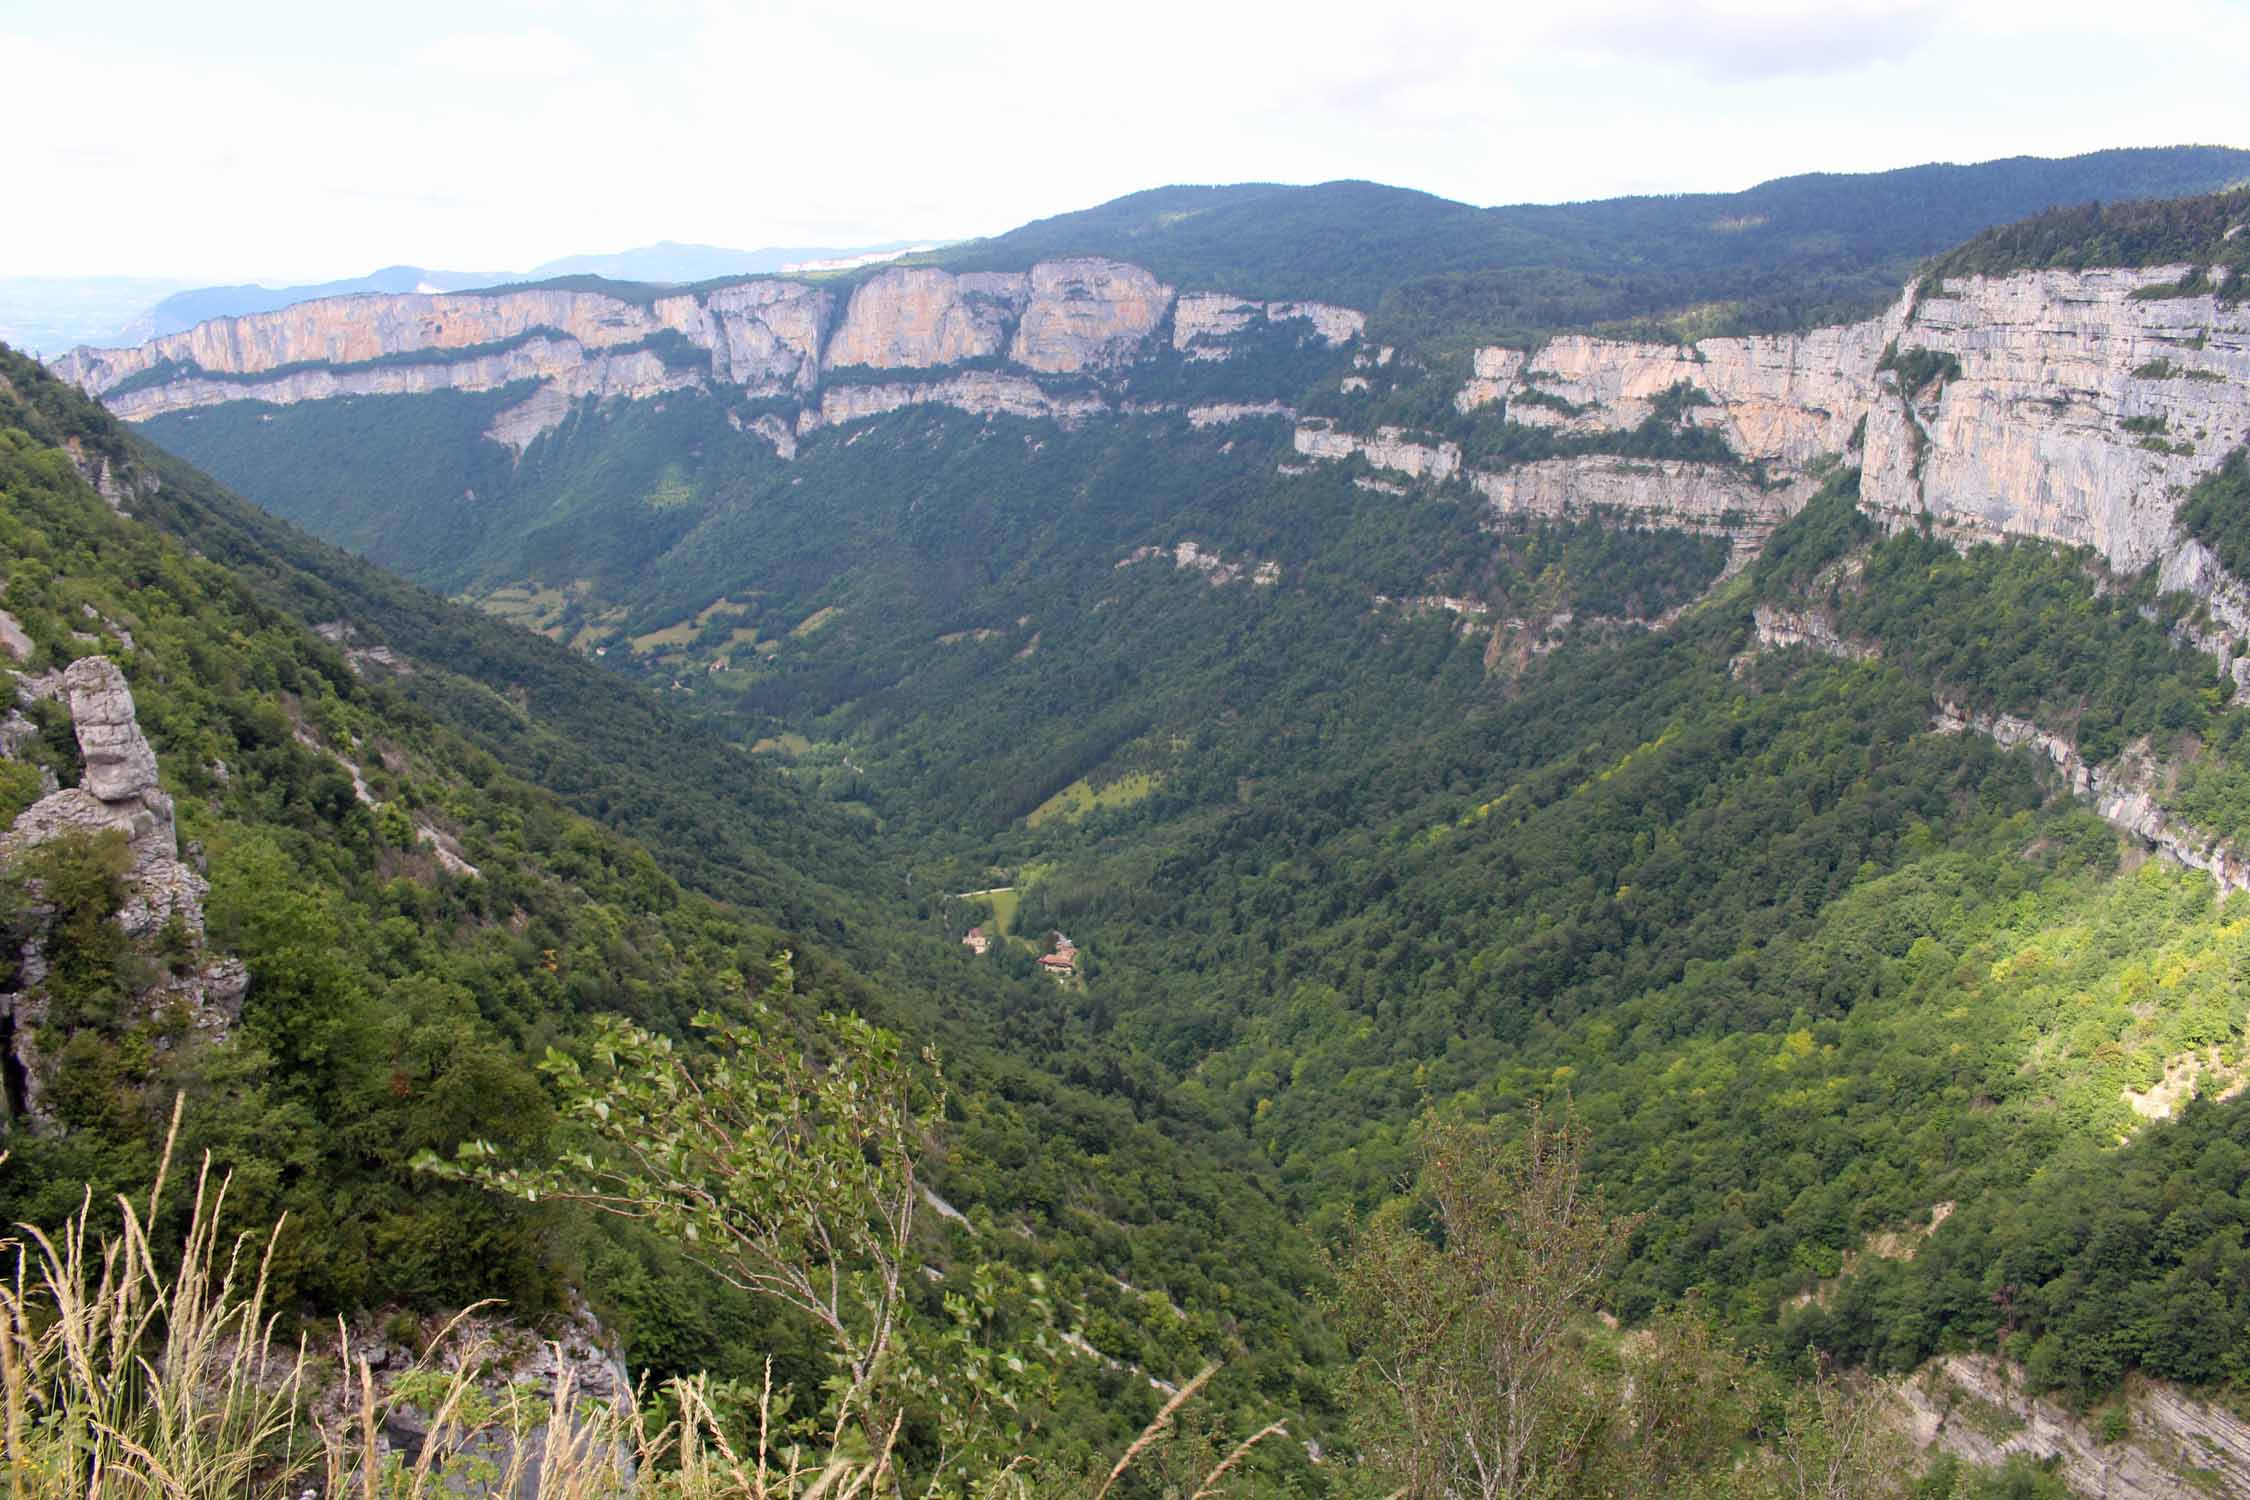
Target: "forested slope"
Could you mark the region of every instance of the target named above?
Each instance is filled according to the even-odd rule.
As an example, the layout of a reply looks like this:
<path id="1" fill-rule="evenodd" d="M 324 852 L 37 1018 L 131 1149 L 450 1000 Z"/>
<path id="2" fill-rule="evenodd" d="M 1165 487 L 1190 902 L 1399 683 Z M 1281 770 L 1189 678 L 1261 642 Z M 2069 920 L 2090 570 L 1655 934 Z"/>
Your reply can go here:
<path id="1" fill-rule="evenodd" d="M 553 1123 L 533 1061 L 602 1012 L 682 1035 L 692 1014 L 758 997 L 779 954 L 794 953 L 790 1007 L 858 1012 L 944 1050 L 957 1096 L 954 1149 L 930 1164 L 935 1183 L 978 1227 L 962 1241 L 933 1219 L 928 1253 L 943 1260 L 968 1243 L 1046 1281 L 1063 1329 L 1091 1326 L 1107 1343 L 1066 1362 L 1056 1443 L 1113 1447 L 1161 1398 L 1139 1369 L 1176 1379 L 1212 1355 L 1229 1359 L 1220 1406 L 1321 1413 L 1332 1345 L 1302 1300 L 1317 1270 L 1310 1247 L 1287 1227 L 1257 1162 L 1211 1122 L 1177 1112 L 1116 1048 L 1060 1045 L 1065 997 L 1030 971 L 975 967 L 848 820 L 605 673 L 543 641 L 400 584 L 249 509 L 177 461 L 157 455 L 27 362 L 5 354 L 0 426 L 7 429 L 7 607 L 33 642 L 26 673 L 102 650 L 123 665 L 189 847 L 208 862 L 211 946 L 248 966 L 248 999 L 223 1040 L 177 1044 L 176 1020 L 140 1004 L 136 960 L 71 974 L 69 1003 L 50 1007 L 40 1053 L 54 1068 L 52 1126 L 12 1121 L 0 1193 L 8 1219 L 54 1222 L 90 1183 L 98 1194 L 145 1189 L 174 1089 L 188 1094 L 186 1150 L 210 1150 L 239 1183 L 230 1205 L 245 1225 L 290 1215 L 278 1296 L 297 1313 L 445 1310 L 491 1294 L 535 1320 L 584 1285 L 637 1367 L 752 1376 L 770 1351 L 798 1381 L 820 1378 L 801 1330 L 691 1268 L 663 1243 L 415 1176 L 407 1163 L 475 1136 L 537 1152 Z M 67 782 L 79 774 L 65 716 L 26 752 Z M 444 833 L 474 874 L 449 873 L 416 837 L 425 822 Z M 119 899 L 116 877 L 88 875 L 84 909 L 96 924 Z M 81 469 L 129 492 L 132 519 L 104 504 Z M 9 906 L 11 932 L 46 932 L 38 907 Z M 10 816 L 38 792 L 9 762 Z M 306 621 L 350 621 L 343 647 L 315 637 Z"/>

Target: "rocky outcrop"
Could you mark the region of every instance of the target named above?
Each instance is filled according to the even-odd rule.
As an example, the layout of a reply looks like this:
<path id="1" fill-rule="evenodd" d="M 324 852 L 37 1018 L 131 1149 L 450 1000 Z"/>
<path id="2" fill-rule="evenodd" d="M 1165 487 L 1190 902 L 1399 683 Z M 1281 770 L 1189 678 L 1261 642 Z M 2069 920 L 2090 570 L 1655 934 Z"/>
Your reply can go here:
<path id="1" fill-rule="evenodd" d="M 1108 409 L 1099 396 L 1066 396 L 1052 393 L 1030 377 L 989 372 L 969 372 L 935 381 L 832 385 L 822 393 L 813 424 L 800 421 L 800 432 L 862 419 L 921 404 L 942 404 L 980 415 L 1002 414 L 1027 418 L 1051 418 L 1068 424 Z"/>
<path id="2" fill-rule="evenodd" d="M 651 350 L 609 355 L 567 340 L 541 336 L 499 353 L 469 355 L 455 361 L 309 368 L 241 381 L 192 374 L 163 384 L 132 389 L 104 398 L 111 411 L 126 420 L 140 421 L 169 412 L 243 400 L 288 404 L 348 396 L 425 394 L 444 390 L 487 391 L 526 381 L 539 382 L 539 391 L 496 421 L 492 436 L 518 448 L 560 420 L 573 402 L 584 397 L 650 397 L 700 384 L 696 371 L 669 365 Z"/>
<path id="3" fill-rule="evenodd" d="M 1473 354 L 1472 376 L 1456 394 L 1454 403 L 1457 410 L 1467 413 L 1482 406 L 1503 401 L 1514 389 L 1525 362 L 1523 351 L 1491 346 L 1477 349 Z M 1361 389 L 1365 389 L 1368 383 L 1363 379 L 1358 382 Z"/>
<path id="4" fill-rule="evenodd" d="M 1842 453 L 1876 395 L 1873 377 L 1884 348 L 1888 319 L 1788 335 L 1707 339 L 1691 345 L 1645 344 L 1576 336 L 1557 337 L 1526 360 L 1499 349 L 1479 350 L 1477 374 L 1455 398 L 1464 411 L 1491 400 L 1505 402 L 1509 420 L 1576 434 L 1630 430 L 1652 415 L 1657 397 L 1679 385 L 1695 393 L 1681 415 L 1689 425 L 1717 428 L 1739 457 L 1797 468 L 1824 454 Z"/>
<path id="5" fill-rule="evenodd" d="M 1303 320 L 1309 323 L 1315 336 L 1330 346 L 1337 346 L 1357 340 L 1364 332 L 1365 316 L 1357 310 L 1318 302 L 1298 301 L 1294 302 L 1270 302 L 1264 305 L 1265 318 L 1275 323 Z"/>
<path id="6" fill-rule="evenodd" d="M 139 899 L 122 914 L 128 930 L 137 936 L 153 932 L 176 911 L 200 933 L 202 885 L 200 878 L 179 863 L 172 803 L 158 785 L 156 760 L 138 726 L 130 692 L 118 667 L 106 658 L 89 657 L 73 663 L 56 678 L 43 679 L 32 688 L 33 695 L 62 697 L 69 706 L 83 765 L 80 785 L 55 792 L 26 809 L 0 837 L 0 861 L 14 860 L 32 847 L 75 833 L 121 832 L 132 854 Z"/>
<path id="7" fill-rule="evenodd" d="M 1029 298 L 1010 347 L 1010 360 L 1028 369 L 1048 373 L 1074 373 L 1113 366 L 1138 350 L 1171 308 L 1172 289 L 1141 268 L 1114 261 L 1092 258 L 1039 263 L 1029 273 Z"/>
<path id="8" fill-rule="evenodd" d="M 1256 302 L 1219 293 L 1183 294 L 1174 309 L 1173 348 L 1193 360 L 1224 360 L 1235 354 L 1234 339 L 1254 325 L 1302 320 L 1308 323 L 1313 337 L 1332 347 L 1357 339 L 1364 330 L 1364 316 L 1355 310 L 1314 302 Z"/>
<path id="9" fill-rule="evenodd" d="M 786 281 L 756 281 L 658 299 L 652 310 L 666 328 L 681 334 L 692 348 L 709 352 L 711 379 L 757 397 L 802 394 L 815 389 L 820 373 L 823 347 L 832 316 L 834 296 L 826 291 Z"/>
<path id="10" fill-rule="evenodd" d="M 1863 506 L 1890 527 L 1930 523 L 1957 539 L 2032 537 L 2093 548 L 2120 573 L 2158 565 L 2161 581 L 2204 602 L 2191 641 L 2234 662 L 2238 683 L 2250 684 L 2250 584 L 2233 578 L 2173 521 L 2180 493 L 2250 436 L 2250 305 L 2169 293 L 2190 267 L 2032 272 L 1908 290 L 1883 317 L 1800 333 L 1656 344 L 1564 335 L 1531 352 L 1480 348 L 1454 405 L 1465 413 L 1500 404 L 1509 420 L 1588 440 L 1633 430 L 1655 414 L 1716 434 L 1774 488 L 1728 483 L 1752 518 L 1737 542 L 1796 508 L 1816 458 L 1859 450 Z M 282 403 L 344 395 L 535 386 L 493 422 L 489 436 L 519 452 L 579 402 L 713 386 L 796 402 L 795 434 L 924 401 L 984 413 L 1075 419 L 1099 411 L 1147 411 L 1097 383 L 1150 354 L 1222 359 L 1259 328 L 1302 319 L 1308 337 L 1332 343 L 1361 338 L 1364 319 L 1349 309 L 1200 292 L 1178 297 L 1146 269 L 1091 257 L 1041 263 L 1022 273 L 962 275 L 926 268 L 890 267 L 849 295 L 790 280 L 761 280 L 640 300 L 556 289 L 334 299 L 201 326 L 130 350 L 76 350 L 55 368 L 130 418 L 248 397 Z M 1585 457 L 1568 472 L 1535 466 L 1477 480 L 1498 505 L 1637 505 L 1651 525 L 1708 511 L 1700 499 L 1651 495 L 1723 484 L 1660 464 L 1661 484 L 1630 481 L 1616 458 Z M 1395 475 L 1444 481 L 1463 470 L 1458 446 L 1387 427 L 1366 435 L 1305 421 L 1293 438 L 1299 455 L 1324 462 L 1356 456 Z M 1013 364 L 857 387 L 823 378 L 829 369 L 937 370 L 966 361 Z M 1354 357 L 1367 372 L 1384 366 L 1387 349 Z M 106 475 L 113 504 L 126 500 L 121 477 Z M 787 457 L 788 442 L 761 424 L 758 431 Z"/>
<path id="11" fill-rule="evenodd" d="M 116 513 L 131 517 L 128 507 L 157 492 L 161 485 L 157 475 L 129 464 L 116 461 L 106 454 L 89 451 L 77 436 L 64 437 L 63 446 L 80 475 Z"/>
<path id="12" fill-rule="evenodd" d="M 124 900 L 114 918 L 129 938 L 145 942 L 171 930 L 200 952 L 207 882 L 180 858 L 172 802 L 159 786 L 156 759 L 138 725 L 131 693 L 118 666 L 106 658 L 89 656 L 48 678 L 19 681 L 18 693 L 61 697 L 68 703 L 83 765 L 80 785 L 51 792 L 22 813 L 0 836 L 0 865 L 13 864 L 41 845 L 76 835 L 121 834 L 129 855 Z M 46 1080 L 38 1040 L 49 1006 L 43 983 L 48 969 L 40 938 L 34 937 L 20 955 L 15 990 L 0 994 L 6 1042 L 0 1064 L 9 1079 L 10 1104 L 38 1124 L 46 1119 L 40 1101 Z M 184 1005 L 193 1025 L 208 1034 L 223 1034 L 237 1016 L 248 979 L 240 963 L 205 955 L 189 966 L 176 965 L 139 997 L 147 1012 L 175 1004 Z"/>
<path id="13" fill-rule="evenodd" d="M 1750 471 L 1732 466 L 1671 460 L 1648 461 L 1606 457 L 1545 460 L 1494 473 L 1477 473 L 1470 476 L 1494 518 L 1576 519 L 1607 515 L 1638 525 L 1722 537 L 1730 544 L 1729 577 L 1748 563 L 1774 529 L 1801 509 L 1811 490 L 1809 481 L 1763 486 Z"/>
<path id="14" fill-rule="evenodd" d="M 2250 860 L 2229 840 L 2186 825 L 2166 812 L 2159 799 L 2158 771 L 2143 754 L 2129 753 L 2105 766 L 2089 766 L 2070 739 L 2018 716 L 1976 711 L 1941 698 L 1933 714 L 1932 728 L 1941 733 L 1978 732 L 2006 748 L 2030 746 L 2054 765 L 2072 794 L 2091 801 L 2098 816 L 2180 864 L 2209 873 L 2224 893 L 2250 889 Z"/>
<path id="15" fill-rule="evenodd" d="M 2219 1048 L 2214 1046 L 2166 1058 L 2163 1074 L 2145 1090 L 2121 1089 L 2122 1098 L 2129 1108 L 2145 1121 L 2160 1121 L 2173 1118 L 2186 1103 L 2201 1096 L 2221 1103 L 2250 1089 L 2250 1061 L 2226 1063 Z"/>
<path id="16" fill-rule="evenodd" d="M 1226 343 L 1263 316 L 1263 304 L 1219 293 L 1196 293 L 1181 296 L 1174 311 L 1173 347 L 1192 359 L 1224 359 L 1231 352 Z"/>
<path id="17" fill-rule="evenodd" d="M 1296 411 L 1280 401 L 1259 403 L 1215 403 L 1193 406 L 1188 409 L 1186 415 L 1191 426 L 1199 428 L 1240 421 L 1273 418 L 1295 421 Z"/>
<path id="18" fill-rule="evenodd" d="M 1686 424 L 1719 430 L 1739 457 L 1797 470 L 1821 454 L 1844 453 L 1864 420 L 1863 505 L 1892 526 L 1917 524 L 1925 509 L 1939 528 L 1970 540 L 2024 536 L 2092 547 L 2122 573 L 2160 562 L 2179 585 L 2213 597 L 2237 634 L 2250 638 L 2250 593 L 2219 586 L 2210 557 L 2182 540 L 2171 522 L 2178 492 L 2250 436 L 2250 307 L 2221 305 L 2212 295 L 2150 298 L 2147 291 L 2180 281 L 2187 267 L 2031 273 L 1910 290 L 1880 319 L 1791 335 L 1709 339 L 1681 346 L 1559 336 L 1525 359 L 1506 349 L 1484 348 L 1455 403 L 1465 411 L 1502 401 L 1510 420 L 1578 435 L 1629 430 L 1648 418 L 1662 394 L 1680 385 L 1695 393 L 1679 413 Z M 1921 383 L 1901 390 L 1901 369 Z"/>
<path id="19" fill-rule="evenodd" d="M 2117 1400 L 2123 1431 L 2113 1439 L 2094 1429 L 2100 1418 L 2077 1415 L 2055 1399 L 2029 1395 L 2014 1368 L 1984 1353 L 1941 1356 L 1915 1374 L 1888 1383 L 1903 1427 L 1923 1447 L 1937 1447 L 1980 1465 L 1997 1465 L 2016 1455 L 2055 1463 L 2058 1477 L 2076 1494 L 2119 1500 L 2186 1500 L 2190 1497 L 2250 1494 L 2250 1422 L 2162 1383 L 2134 1381 Z"/>
<path id="20" fill-rule="evenodd" d="M 357 1373 L 363 1368 L 376 1397 L 375 1451 L 413 1466 L 434 1442 L 458 1476 L 444 1486 L 465 1496 L 490 1496 L 500 1500 L 536 1500 L 542 1491 L 542 1467 L 554 1442 L 586 1443 L 584 1429 L 565 1435 L 552 1430 L 557 1400 L 575 1425 L 588 1404 L 619 1412 L 637 1397 L 617 1339 L 575 1295 L 566 1316 L 549 1328 L 532 1330 L 486 1312 L 472 1311 L 450 1320 L 443 1343 L 425 1352 L 396 1334 L 402 1324 L 419 1328 L 421 1319 L 393 1310 L 340 1326 L 334 1364 L 344 1377 L 321 1382 L 304 1395 L 317 1420 L 330 1428 L 351 1429 L 360 1419 L 362 1395 Z M 439 1424 L 436 1410 L 398 1397 L 401 1385 L 415 1374 L 464 1379 L 480 1399 L 456 1407 L 476 1414 Z M 630 1490 L 631 1456 L 619 1451 L 614 1458 Z M 504 1490 L 498 1482 L 513 1474 L 515 1483 Z M 479 1468 L 489 1470 L 489 1479 L 473 1477 Z M 584 1468 L 582 1448 L 574 1468 Z"/>
<path id="21" fill-rule="evenodd" d="M 1865 661 L 1881 658 L 1880 645 L 1843 636 L 1826 610 L 1808 607 L 1794 609 L 1761 603 L 1753 611 L 1755 636 L 1760 649 L 1779 650 L 1799 646 L 1842 660 Z"/>
<path id="22" fill-rule="evenodd" d="M 1114 565 L 1120 569 L 1152 559 L 1170 557 L 1177 569 L 1201 573 L 1214 588 L 1246 578 L 1255 586 L 1264 587 L 1278 583 L 1281 575 L 1279 565 L 1269 560 L 1244 560 L 1230 561 L 1192 541 L 1183 541 L 1171 548 L 1144 546 L 1133 550 Z"/>
<path id="23" fill-rule="evenodd" d="M 1339 431 L 1324 423 L 1304 423 L 1294 433 L 1293 446 L 1296 453 L 1320 461 L 1342 461 L 1358 455 L 1373 467 L 1403 473 L 1413 478 L 1444 481 L 1460 471 L 1462 461 L 1461 448 L 1455 443 L 1435 440 L 1420 442 L 1400 427 L 1380 426 L 1372 437 Z"/>
<path id="24" fill-rule="evenodd" d="M 827 348 L 828 367 L 929 368 L 1000 354 L 1008 347 L 1010 331 L 1022 311 L 1029 291 L 1029 278 L 1021 274 L 975 274 L 956 276 L 941 270 L 891 268 L 855 290 L 844 319 Z"/>

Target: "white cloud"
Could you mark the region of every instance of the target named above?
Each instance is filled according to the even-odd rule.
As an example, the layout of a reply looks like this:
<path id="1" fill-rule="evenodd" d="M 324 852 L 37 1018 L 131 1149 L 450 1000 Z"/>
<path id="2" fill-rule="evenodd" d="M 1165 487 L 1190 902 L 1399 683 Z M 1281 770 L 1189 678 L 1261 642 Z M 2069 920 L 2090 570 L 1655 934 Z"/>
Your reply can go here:
<path id="1" fill-rule="evenodd" d="M 1877 0 L 1873 3 L 1774 4 L 1724 0 L 1667 0 L 1657 3 L 1583 7 L 1556 30 L 1557 41 L 1602 56 L 1682 68 L 1704 79 L 1725 83 L 1848 73 L 1909 57 L 1930 42 L 1946 12 L 1939 0 Z"/>
<path id="2" fill-rule="evenodd" d="M 542 27 L 515 34 L 489 33 L 460 33 L 432 41 L 419 48 L 414 59 L 421 66 L 487 78 L 559 77 L 583 70 L 593 62 L 593 54 L 582 45 Z"/>

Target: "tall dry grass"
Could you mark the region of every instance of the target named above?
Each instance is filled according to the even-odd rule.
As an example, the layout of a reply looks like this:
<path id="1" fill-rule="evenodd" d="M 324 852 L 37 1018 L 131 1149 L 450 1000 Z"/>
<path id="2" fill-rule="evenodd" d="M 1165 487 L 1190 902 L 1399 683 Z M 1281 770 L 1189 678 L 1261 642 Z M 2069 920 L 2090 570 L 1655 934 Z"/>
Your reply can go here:
<path id="1" fill-rule="evenodd" d="M 92 1197 L 55 1233 L 24 1225 L 0 1242 L 0 1500 L 462 1500 L 466 1496 L 507 1496 L 514 1500 L 889 1500 L 928 1492 L 894 1464 L 895 1426 L 877 1452 L 847 1457 L 806 1448 L 777 1432 L 770 1376 L 749 1433 L 736 1442 L 701 1377 L 669 1381 L 657 1406 L 674 1414 L 659 1425 L 641 1404 L 588 1402 L 563 1379 L 539 1393 L 478 1376 L 508 1362 L 489 1342 L 463 1334 L 465 1314 L 447 1326 L 411 1372 L 379 1378 L 341 1324 L 332 1348 L 277 1342 L 268 1275 L 279 1232 L 226 1239 L 219 1228 L 229 1184 L 203 1164 L 178 1258 L 168 1266 L 148 1237 L 168 1183 L 172 1143 L 146 1203 L 119 1199 L 120 1230 L 100 1234 Z M 973 1500 L 1022 1500 L 1035 1492 L 1033 1464 L 1021 1459 L 970 1484 Z M 1099 1487 L 1105 1493 L 1210 1375 L 1207 1370 L 1160 1415 Z M 1241 1445 L 1198 1491 L 1211 1496 L 1249 1448 L 1277 1427 Z M 400 1417 L 424 1436 L 416 1453 L 385 1437 Z"/>
<path id="2" fill-rule="evenodd" d="M 754 1440 L 733 1444 L 700 1378 L 666 1386 L 673 1418 L 658 1428 L 631 1402 L 619 1408 L 582 1401 L 565 1379 L 540 1394 L 476 1378 L 501 1352 L 448 1326 L 413 1371 L 381 1380 L 340 1325 L 333 1349 L 277 1342 L 268 1275 L 279 1232 L 226 1240 L 220 1229 L 228 1182 L 199 1171 L 188 1228 L 170 1267 L 156 1253 L 148 1232 L 164 1196 L 172 1152 L 168 1141 L 157 1183 L 145 1203 L 119 1200 L 120 1230 L 100 1235 L 92 1195 L 57 1232 L 24 1225 L 0 1242 L 0 1497 L 16 1500 L 297 1500 L 308 1493 L 334 1500 L 456 1500 L 477 1493 L 545 1500 L 594 1500 L 627 1494 L 684 1500 L 849 1500 L 898 1490 L 888 1451 L 855 1461 L 806 1452 L 771 1432 L 772 1390 L 765 1392 Z M 384 1435 L 399 1415 L 426 1436 L 412 1455 Z"/>

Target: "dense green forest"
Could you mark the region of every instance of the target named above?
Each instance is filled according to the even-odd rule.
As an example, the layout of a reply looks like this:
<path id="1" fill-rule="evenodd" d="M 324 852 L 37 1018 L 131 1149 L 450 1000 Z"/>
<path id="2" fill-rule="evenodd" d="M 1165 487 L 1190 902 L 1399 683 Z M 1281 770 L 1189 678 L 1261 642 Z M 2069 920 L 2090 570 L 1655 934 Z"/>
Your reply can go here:
<path id="1" fill-rule="evenodd" d="M 2023 270 L 2182 265 L 2217 278 L 2207 287 L 2225 299 L 2240 299 L 2243 271 L 2250 266 L 2250 247 L 2238 231 L 2250 209 L 2250 187 L 2188 198 L 2152 195 L 2123 202 L 2099 202 L 2063 207 L 1986 231 L 1931 261 L 1925 274 L 1936 285 L 1949 276 L 2000 275 Z"/>

